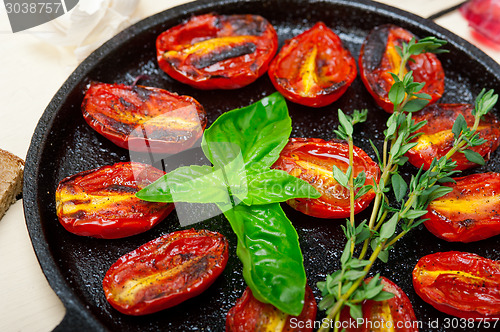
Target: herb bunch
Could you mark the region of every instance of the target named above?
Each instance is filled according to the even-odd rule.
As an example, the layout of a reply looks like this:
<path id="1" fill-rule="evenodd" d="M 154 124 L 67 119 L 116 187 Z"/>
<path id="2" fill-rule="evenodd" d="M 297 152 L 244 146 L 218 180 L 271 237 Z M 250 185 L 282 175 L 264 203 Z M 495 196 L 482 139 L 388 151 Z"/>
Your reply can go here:
<path id="1" fill-rule="evenodd" d="M 361 304 L 366 300 L 382 301 L 390 298 L 394 295 L 384 291 L 378 274 L 368 283 L 363 282 L 377 259 L 387 263 L 390 249 L 407 233 L 425 221 L 422 217 L 427 213 L 427 207 L 430 202 L 449 193 L 453 189 L 439 184 L 446 182 L 453 182 L 452 176 L 459 172 L 454 170 L 456 163 L 450 159 L 456 153 L 463 153 L 468 160 L 483 165 L 484 161 L 481 155 L 468 148 L 486 143 L 476 132 L 481 118 L 490 111 L 499 97 L 491 90 L 487 92 L 483 91 L 478 95 L 473 112 L 475 119 L 474 125 L 469 129 L 462 114 L 457 118 L 453 126 L 454 145 L 446 155 L 433 161 L 429 169 L 425 172 L 421 167 L 408 184 L 398 172 L 399 167 L 409 161 L 405 154 L 418 143 L 412 142 L 418 135 L 417 131 L 425 125 L 425 121 L 417 123 L 412 119 L 412 112 L 420 110 L 428 104 L 430 96 L 420 92 L 426 83 L 414 82 L 412 71 L 405 72 L 407 62 L 414 60 L 410 57 L 424 52 L 442 53 L 447 51 L 439 48 L 447 42 L 431 37 L 418 41 L 414 39 L 397 49 L 402 61 L 397 74 L 391 73 L 394 81 L 388 96 L 394 107 L 394 112 L 387 120 L 382 151 L 381 154 L 370 140 L 382 172 L 379 183 L 372 186 L 365 185 L 362 173 L 354 180 L 352 174 L 353 163 L 350 157 L 350 166 L 345 174 L 338 168 L 333 168 L 333 175 L 337 182 L 349 189 L 353 198 L 372 189 L 376 194 L 370 219 L 356 225 L 352 205 L 350 218 L 343 229 L 347 240 L 345 248 L 340 260 L 341 269 L 327 276 L 325 281 L 317 283 L 323 297 L 318 307 L 327 312 L 327 321 L 339 321 L 342 308 L 347 305 L 350 309 L 350 315 L 355 319 L 362 318 Z M 355 111 L 351 117 L 339 110 L 339 129 L 334 131 L 338 137 L 349 142 L 350 154 L 353 149 L 352 145 L 353 125 L 366 120 L 366 112 Z M 399 207 L 390 206 L 387 196 L 391 191 Z M 327 331 L 332 324 L 325 324 L 319 331 Z M 359 190 L 357 196 L 352 195 L 355 189 Z M 364 259 L 370 251 L 370 257 Z"/>

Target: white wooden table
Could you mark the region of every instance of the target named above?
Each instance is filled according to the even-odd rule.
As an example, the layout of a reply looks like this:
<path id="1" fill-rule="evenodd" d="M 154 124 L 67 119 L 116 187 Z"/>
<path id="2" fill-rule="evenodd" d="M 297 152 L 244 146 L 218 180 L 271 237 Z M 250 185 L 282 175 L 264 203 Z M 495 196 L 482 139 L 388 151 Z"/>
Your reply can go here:
<path id="1" fill-rule="evenodd" d="M 32 134 L 39 119 L 49 101 L 78 64 L 73 54 L 63 49 L 52 47 L 33 37 L 29 31 L 12 34 L 4 7 L 0 3 L 0 76 L 1 80 L 0 97 L 0 148 L 8 150 L 24 158 L 27 152 Z M 0 222 L 0 331 L 50 331 L 61 321 L 65 313 L 64 307 L 48 284 L 40 268 L 27 233 L 21 201 L 17 201 Z M 426 18 L 430 16 L 459 4 L 463 0 L 385 0 L 380 1 Z M 473 39 L 466 22 L 457 10 L 435 19 L 435 22 L 479 47 L 498 62 L 500 62 L 500 51 L 489 48 Z M 143 18 L 188 1 L 184 0 L 142 0 L 133 16 Z"/>

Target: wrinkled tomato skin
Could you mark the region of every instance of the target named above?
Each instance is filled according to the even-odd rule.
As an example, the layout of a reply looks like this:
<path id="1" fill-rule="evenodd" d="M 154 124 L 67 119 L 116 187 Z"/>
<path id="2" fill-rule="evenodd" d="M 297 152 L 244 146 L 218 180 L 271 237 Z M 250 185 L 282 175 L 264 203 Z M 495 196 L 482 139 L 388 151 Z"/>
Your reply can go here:
<path id="1" fill-rule="evenodd" d="M 228 242 L 224 236 L 216 232 L 190 229 L 171 233 L 153 240 L 118 259 L 108 270 L 103 280 L 103 287 L 106 298 L 113 307 L 124 314 L 137 316 L 154 313 L 174 306 L 184 301 L 200 294 L 210 286 L 224 270 L 228 259 Z"/>
<path id="2" fill-rule="evenodd" d="M 425 170 L 429 169 L 433 159 L 443 157 L 453 147 L 454 137 L 451 131 L 456 118 L 459 114 L 463 115 L 470 129 L 474 123 L 474 117 L 471 113 L 473 106 L 469 104 L 436 104 L 424 108 L 422 111 L 414 113 L 413 118 L 416 123 L 422 121 L 427 121 L 426 125 L 417 131 L 417 133 L 423 133 L 413 141 L 419 144 L 408 151 L 406 155 L 413 166 L 420 168 L 422 165 Z M 480 137 L 487 140 L 487 142 L 479 146 L 468 148 L 478 153 L 486 159 L 489 159 L 490 155 L 500 145 L 500 124 L 498 120 L 492 113 L 488 113 L 481 119 L 477 132 Z M 457 163 L 456 170 L 464 170 L 478 165 L 467 160 L 464 154 L 460 153 L 455 153 L 451 159 Z"/>
<path id="3" fill-rule="evenodd" d="M 202 135 L 207 123 L 207 116 L 205 110 L 194 98 L 187 96 L 180 96 L 162 89 L 142 86 L 129 86 L 118 84 L 92 83 L 86 93 L 82 105 L 82 113 L 87 123 L 95 130 L 118 146 L 132 151 L 173 154 L 190 148 Z"/>
<path id="4" fill-rule="evenodd" d="M 357 74 L 356 62 L 347 49 L 343 47 L 342 42 L 338 36 L 322 22 L 319 22 L 310 29 L 292 39 L 287 41 L 269 67 L 268 74 L 275 88 L 290 101 L 310 107 L 321 107 L 331 104 L 342 96 L 354 80 Z"/>
<path id="5" fill-rule="evenodd" d="M 272 25 L 263 17 L 256 15 L 221 15 L 208 14 L 193 17 L 188 21 L 172 28 L 159 35 L 156 42 L 157 58 L 160 68 L 173 78 L 198 89 L 236 89 L 247 85 L 253 82 L 267 71 L 269 64 L 276 53 L 278 46 L 278 39 L 277 34 Z"/>
<path id="6" fill-rule="evenodd" d="M 376 27 L 369 33 L 362 45 L 360 52 L 359 63 L 360 73 L 363 83 L 378 105 L 387 112 L 392 113 L 394 110 L 394 106 L 388 98 L 388 94 L 394 81 L 390 73 L 398 74 L 401 61 L 401 57 L 397 54 L 395 46 L 401 47 L 403 41 L 407 43 L 415 36 L 410 32 L 400 27 L 388 24 Z M 430 104 L 435 103 L 442 95 L 444 91 L 444 72 L 441 63 L 435 54 L 429 53 L 422 53 L 422 54 L 410 56 L 414 61 L 408 61 L 404 72 L 413 71 L 414 82 L 426 83 L 420 93 L 428 93 L 431 97 Z"/>
<path id="7" fill-rule="evenodd" d="M 423 218 L 428 219 L 424 224 L 429 231 L 438 237 L 447 241 L 454 242 L 472 242 L 484 239 L 500 234 L 500 173 L 481 173 L 454 179 L 456 183 L 445 184 L 454 190 L 446 195 L 431 202 L 427 209 L 429 213 Z"/>
<path id="8" fill-rule="evenodd" d="M 270 304 L 258 301 L 253 295 L 249 287 L 247 287 L 242 296 L 228 313 L 226 319 L 226 332 L 242 332 L 275 331 L 277 326 L 283 324 L 282 332 L 308 332 L 313 331 L 313 327 L 317 311 L 317 305 L 313 294 L 310 288 L 306 284 L 305 300 L 303 309 L 299 316 L 290 316 L 285 314 Z M 293 327 L 291 320 L 294 319 Z"/>
<path id="9" fill-rule="evenodd" d="M 282 170 L 311 184 L 323 195 L 316 199 L 299 198 L 286 201 L 290 206 L 304 214 L 320 218 L 332 219 L 349 217 L 350 211 L 349 191 L 336 182 L 333 177 L 333 165 L 337 166 L 345 173 L 349 165 L 348 145 L 345 141 L 337 140 L 327 141 L 316 138 L 291 138 L 280 154 L 279 158 L 271 168 Z M 380 174 L 379 166 L 362 150 L 354 145 L 354 178 L 364 170 L 366 177 L 365 185 L 372 185 L 374 180 L 378 182 Z M 355 213 L 359 213 L 369 205 L 375 196 L 374 191 L 370 191 L 355 201 Z"/>
<path id="10" fill-rule="evenodd" d="M 67 177 L 60 182 L 56 190 L 56 212 L 61 225 L 68 231 L 77 235 L 108 239 L 122 238 L 145 232 L 164 219 L 174 208 L 173 204 L 145 202 L 135 197 L 135 193 L 155 181 L 165 173 L 151 166 L 134 162 L 123 162 L 86 171 Z"/>
<path id="11" fill-rule="evenodd" d="M 365 300 L 362 304 L 362 309 L 364 324 L 358 324 L 350 315 L 348 306 L 344 307 L 340 316 L 340 321 L 345 323 L 343 326 L 347 326 L 346 332 L 367 332 L 374 331 L 373 327 L 382 327 L 376 331 L 418 332 L 418 323 L 411 303 L 408 297 L 401 288 L 390 280 L 384 277 L 380 277 L 381 282 L 384 287 L 383 290 L 394 294 L 393 298 L 383 301 Z M 367 278 L 364 283 L 369 283 L 372 278 Z M 392 331 L 391 326 L 395 328 Z"/>
<path id="12" fill-rule="evenodd" d="M 494 318 L 500 318 L 500 262 L 492 260 L 470 253 L 452 251 L 448 252 L 439 252 L 422 257 L 418 262 L 413 271 L 413 285 L 416 293 L 425 301 L 441 312 L 457 317 L 477 319 Z"/>

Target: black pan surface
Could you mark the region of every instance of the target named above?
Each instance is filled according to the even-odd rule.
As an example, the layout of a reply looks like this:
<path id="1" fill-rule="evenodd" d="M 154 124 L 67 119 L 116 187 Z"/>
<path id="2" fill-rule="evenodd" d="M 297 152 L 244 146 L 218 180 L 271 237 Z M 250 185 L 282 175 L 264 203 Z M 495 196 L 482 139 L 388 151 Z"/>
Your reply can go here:
<path id="1" fill-rule="evenodd" d="M 95 132 L 84 122 L 80 107 L 86 86 L 91 80 L 131 84 L 138 75 L 147 74 L 151 78 L 145 84 L 192 96 L 204 106 L 208 113 L 210 125 L 221 113 L 247 105 L 275 91 L 267 76 L 242 89 L 230 91 L 200 91 L 174 81 L 158 68 L 155 58 L 155 39 L 163 31 L 194 15 L 212 12 L 223 14 L 261 14 L 277 28 L 280 44 L 322 20 L 337 33 L 354 56 L 358 57 L 361 44 L 370 29 L 378 25 L 392 23 L 408 29 L 420 37 L 431 35 L 447 40 L 450 53 L 439 55 L 446 73 L 446 91 L 440 102 L 472 102 L 483 87 L 499 89 L 500 85 L 500 66 L 475 47 L 432 22 L 384 5 L 368 1 L 322 1 L 310 0 L 256 1 L 217 0 L 213 1 L 198 1 L 174 8 L 146 19 L 127 29 L 102 46 L 84 61 L 67 80 L 47 107 L 36 128 L 27 157 L 25 172 L 24 207 L 27 225 L 37 257 L 50 284 L 65 305 L 67 313 L 58 330 L 98 331 L 103 330 L 126 331 L 223 331 L 226 314 L 246 287 L 241 274 L 241 265 L 235 253 L 236 239 L 224 217 L 220 215 L 193 226 L 219 231 L 229 239 L 231 248 L 229 262 L 223 274 L 206 292 L 173 308 L 146 317 L 130 317 L 119 313 L 106 302 L 101 286 L 103 276 L 112 263 L 121 256 L 154 238 L 181 228 L 175 212 L 153 229 L 143 234 L 120 240 L 101 240 L 76 236 L 64 230 L 56 218 L 54 195 L 58 182 L 67 176 L 100 166 L 130 159 L 128 151 L 117 147 Z M 433 252 L 455 250 L 472 252 L 493 259 L 500 259 L 498 237 L 470 244 L 454 244 L 441 241 L 423 228 L 413 232 L 397 244 L 397 249 L 391 252 L 388 264 L 376 264 L 373 269 L 397 283 L 407 293 L 422 324 L 421 331 L 454 331 L 445 327 L 447 317 L 425 303 L 414 293 L 411 281 L 411 271 L 420 257 Z M 355 144 L 374 156 L 367 139 L 371 138 L 380 147 L 387 114 L 377 107 L 358 76 L 342 98 L 332 105 L 321 109 L 312 109 L 288 102 L 293 124 L 292 137 L 334 138 L 332 131 L 337 125 L 337 108 L 349 113 L 354 109 L 369 108 L 369 122 L 356 127 Z M 345 221 L 316 219 L 296 212 L 284 204 L 284 210 L 297 229 L 303 250 L 309 283 L 319 301 L 320 295 L 314 284 L 339 268 L 339 259 L 345 240 L 339 225 Z M 173 169 L 180 164 L 207 163 L 200 151 L 194 150 L 174 158 L 177 162 L 167 162 L 167 169 Z M 471 172 L 500 171 L 500 153 L 495 152 L 490 163 Z M 192 205 L 187 208 L 196 216 L 213 211 L 211 206 Z M 411 165 L 402 169 L 406 177 L 417 170 Z M 318 320 L 325 316 L 320 311 Z"/>

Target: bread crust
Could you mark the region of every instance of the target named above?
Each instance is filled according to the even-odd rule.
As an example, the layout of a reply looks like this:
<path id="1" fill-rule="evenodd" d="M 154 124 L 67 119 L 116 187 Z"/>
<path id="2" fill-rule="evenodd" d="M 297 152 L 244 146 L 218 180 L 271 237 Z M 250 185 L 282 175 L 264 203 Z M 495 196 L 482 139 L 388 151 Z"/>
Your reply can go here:
<path id="1" fill-rule="evenodd" d="M 2 218 L 7 210 L 16 200 L 16 196 L 22 192 L 23 175 L 24 167 L 24 161 L 15 155 L 7 151 L 0 149 L 0 219 Z"/>

